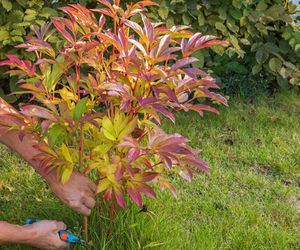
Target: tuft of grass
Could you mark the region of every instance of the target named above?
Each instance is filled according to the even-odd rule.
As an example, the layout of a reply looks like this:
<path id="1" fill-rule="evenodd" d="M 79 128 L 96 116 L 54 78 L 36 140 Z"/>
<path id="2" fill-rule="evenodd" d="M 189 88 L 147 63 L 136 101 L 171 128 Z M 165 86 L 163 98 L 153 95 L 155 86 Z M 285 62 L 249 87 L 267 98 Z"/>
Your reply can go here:
<path id="1" fill-rule="evenodd" d="M 157 200 L 144 199 L 150 212 L 141 214 L 136 206 L 130 205 L 124 210 L 120 210 L 113 222 L 113 233 L 111 237 L 106 236 L 110 224 L 107 204 L 101 203 L 99 212 L 95 211 L 89 219 L 90 236 L 92 240 L 89 244 L 91 249 L 160 249 L 173 250 L 182 249 L 186 250 L 229 249 L 300 249 L 300 97 L 292 91 L 272 97 L 259 99 L 255 105 L 245 105 L 242 100 L 236 99 L 230 100 L 230 107 L 221 109 L 219 116 L 207 113 L 203 120 L 194 113 L 178 113 L 176 125 L 169 123 L 163 124 L 170 133 L 178 132 L 191 139 L 190 145 L 203 150 L 201 156 L 210 164 L 211 172 L 209 176 L 203 175 L 195 177 L 192 183 L 188 183 L 177 177 L 170 176 L 178 191 L 178 199 L 174 199 L 168 192 L 160 193 Z M 37 174 L 21 160 L 5 147 L 0 145 L 0 219 L 22 224 L 27 217 L 62 220 L 77 234 L 82 235 L 82 217 L 76 214 L 58 201 Z M 2 249 L 32 249 L 24 246 L 7 246 Z M 73 249 L 82 249 L 79 245 Z"/>

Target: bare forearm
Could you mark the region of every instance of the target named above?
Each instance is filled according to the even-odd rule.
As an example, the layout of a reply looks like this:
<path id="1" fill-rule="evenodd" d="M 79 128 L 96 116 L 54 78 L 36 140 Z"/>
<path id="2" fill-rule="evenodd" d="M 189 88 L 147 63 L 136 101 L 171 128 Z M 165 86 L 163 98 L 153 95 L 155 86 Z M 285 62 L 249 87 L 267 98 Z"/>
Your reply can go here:
<path id="1" fill-rule="evenodd" d="M 30 240 L 31 234 L 29 231 L 28 227 L 24 226 L 15 225 L 0 221 L 0 245 L 3 244 L 16 244 L 14 243 L 24 244 L 28 243 Z"/>
<path id="2" fill-rule="evenodd" d="M 43 173 L 41 169 L 39 167 L 39 162 L 34 160 L 33 160 L 36 155 L 40 153 L 37 149 L 34 148 L 34 145 L 38 144 L 38 142 L 35 135 L 33 134 L 26 134 L 22 140 L 20 140 L 19 136 L 17 131 L 8 131 L 6 132 L 1 134 L 0 139 L 0 143 L 2 143 L 18 153 L 21 157 L 31 165 L 32 165 L 35 170 L 44 177 L 46 178 L 45 173 Z M 0 98 L 0 116 L 3 115 L 15 114 L 17 111 L 3 100 L 3 99 Z M 47 178 L 51 178 L 52 173 L 49 177 L 48 175 Z M 25 121 L 24 124 L 20 124 L 26 126 Z"/>
<path id="3" fill-rule="evenodd" d="M 41 152 L 35 148 L 34 149 L 34 145 L 37 145 L 38 143 L 34 135 L 29 134 L 25 135 L 25 136 L 22 141 L 18 138 L 18 133 L 14 131 L 11 131 L 6 133 L 2 136 L 0 136 L 0 143 L 4 144 L 16 152 L 27 162 L 49 183 L 56 182 L 56 173 L 54 170 L 50 172 L 45 173 L 40 167 L 40 162 L 36 160 L 33 158 Z"/>

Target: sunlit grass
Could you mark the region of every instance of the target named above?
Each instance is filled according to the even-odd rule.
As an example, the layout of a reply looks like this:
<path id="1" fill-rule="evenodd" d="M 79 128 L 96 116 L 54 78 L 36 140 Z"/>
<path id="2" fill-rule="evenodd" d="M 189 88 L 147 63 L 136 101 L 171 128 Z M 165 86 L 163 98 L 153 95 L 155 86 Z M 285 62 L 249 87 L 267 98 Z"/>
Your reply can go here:
<path id="1" fill-rule="evenodd" d="M 245 105 L 237 99 L 230 100 L 230 107 L 221 109 L 220 115 L 206 114 L 203 120 L 194 113 L 178 113 L 176 126 L 171 123 L 163 124 L 170 133 L 175 131 L 191 138 L 191 146 L 203 149 L 202 156 L 210 165 L 212 173 L 208 176 L 198 176 L 190 184 L 176 177 L 171 177 L 178 190 L 178 200 L 174 199 L 167 191 L 159 195 L 157 201 L 145 199 L 151 213 L 138 213 L 139 209 L 132 205 L 119 212 L 113 223 L 113 233 L 111 237 L 107 237 L 109 225 L 109 215 L 106 208 L 102 205 L 99 212 L 101 216 L 99 220 L 96 210 L 89 220 L 90 224 L 91 249 L 195 249 L 300 249 L 300 98 L 293 91 L 279 96 L 260 100 L 253 106 Z M 0 219 L 22 224 L 27 217 L 33 217 L 62 220 L 75 232 L 82 235 L 82 217 L 74 213 L 56 199 L 37 175 L 25 164 L 3 146 L 0 146 L 1 155 L 0 162 Z M 3 249 L 27 249 L 24 247 L 10 246 Z"/>

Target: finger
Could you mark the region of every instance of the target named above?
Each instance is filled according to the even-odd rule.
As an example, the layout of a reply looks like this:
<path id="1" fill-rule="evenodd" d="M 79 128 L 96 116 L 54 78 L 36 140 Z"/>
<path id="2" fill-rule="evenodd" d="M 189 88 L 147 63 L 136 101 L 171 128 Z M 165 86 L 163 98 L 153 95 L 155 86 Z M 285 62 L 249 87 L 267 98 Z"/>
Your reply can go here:
<path id="1" fill-rule="evenodd" d="M 59 244 L 60 244 L 58 248 L 58 249 L 65 250 L 70 249 L 70 244 L 65 242 L 61 240 L 60 240 Z"/>
<path id="2" fill-rule="evenodd" d="M 95 194 L 97 187 L 95 183 L 91 181 L 89 182 L 89 186 L 90 190 L 94 193 L 92 194 Z"/>
<path id="3" fill-rule="evenodd" d="M 91 209 L 90 209 L 84 205 L 81 206 L 76 209 L 76 211 L 83 215 L 88 216 L 91 214 Z"/>
<path id="4" fill-rule="evenodd" d="M 91 209 L 95 206 L 96 202 L 94 198 L 86 196 L 85 198 L 84 196 L 83 202 L 85 206 Z"/>
<path id="5" fill-rule="evenodd" d="M 60 222 L 57 221 L 56 224 L 56 231 L 58 232 L 62 230 L 66 230 L 67 228 L 68 227 L 64 224 L 66 223 Z"/>

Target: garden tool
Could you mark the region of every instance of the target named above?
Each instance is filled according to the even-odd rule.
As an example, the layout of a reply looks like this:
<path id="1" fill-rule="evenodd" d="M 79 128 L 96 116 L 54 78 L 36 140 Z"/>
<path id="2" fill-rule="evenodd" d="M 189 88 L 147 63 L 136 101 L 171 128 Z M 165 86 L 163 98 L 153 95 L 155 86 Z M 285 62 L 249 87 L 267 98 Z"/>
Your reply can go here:
<path id="1" fill-rule="evenodd" d="M 81 239 L 68 230 L 62 230 L 58 232 L 59 236 L 61 240 L 71 244 L 75 244 L 79 243 L 81 244 L 85 244 L 85 241 Z M 32 224 L 36 222 L 37 222 L 42 220 L 36 219 L 32 219 L 28 218 L 25 224 L 28 225 Z"/>

